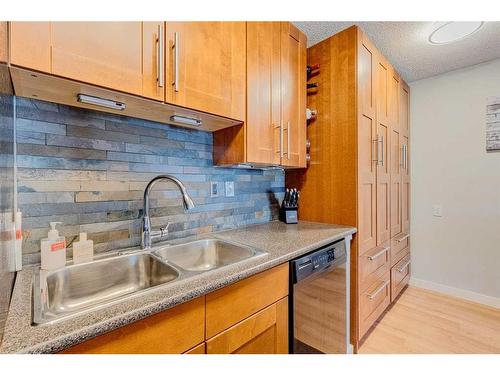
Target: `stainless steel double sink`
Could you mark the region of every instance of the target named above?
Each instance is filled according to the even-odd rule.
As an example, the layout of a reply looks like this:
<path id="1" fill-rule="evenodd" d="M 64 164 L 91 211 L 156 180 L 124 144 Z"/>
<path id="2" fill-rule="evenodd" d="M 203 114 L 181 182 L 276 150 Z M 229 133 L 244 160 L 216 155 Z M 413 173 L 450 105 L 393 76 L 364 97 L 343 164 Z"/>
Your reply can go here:
<path id="1" fill-rule="evenodd" d="M 99 309 L 160 286 L 239 262 L 257 257 L 266 253 L 256 248 L 213 238 L 173 245 L 159 246 L 148 251 L 142 251 L 138 249 L 120 253 L 87 263 L 67 266 L 63 268 L 51 271 L 36 270 L 33 299 L 33 324 L 43 324 L 58 321 L 86 312 Z"/>

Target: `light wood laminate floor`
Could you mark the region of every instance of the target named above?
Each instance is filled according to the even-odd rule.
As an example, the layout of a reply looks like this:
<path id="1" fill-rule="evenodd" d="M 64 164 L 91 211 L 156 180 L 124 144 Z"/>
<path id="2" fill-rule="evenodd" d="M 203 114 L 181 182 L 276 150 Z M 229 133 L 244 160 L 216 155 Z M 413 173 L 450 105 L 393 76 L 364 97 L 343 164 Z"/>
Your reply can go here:
<path id="1" fill-rule="evenodd" d="M 447 353 L 500 353 L 500 310 L 490 307 L 410 286 L 404 292 L 388 312 L 382 318 L 358 350 L 360 354 L 376 354 Z"/>

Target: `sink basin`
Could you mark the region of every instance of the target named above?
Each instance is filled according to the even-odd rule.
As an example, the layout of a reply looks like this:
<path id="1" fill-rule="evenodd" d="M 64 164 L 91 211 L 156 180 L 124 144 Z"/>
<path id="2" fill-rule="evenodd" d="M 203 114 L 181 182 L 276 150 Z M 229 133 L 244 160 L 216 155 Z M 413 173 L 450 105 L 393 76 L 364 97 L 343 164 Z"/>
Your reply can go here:
<path id="1" fill-rule="evenodd" d="M 35 278 L 34 295 L 34 322 L 39 324 L 50 322 L 82 312 L 97 308 L 101 308 L 110 303 L 144 290 L 176 280 L 180 275 L 175 269 L 148 253 L 139 253 L 119 256 L 99 260 L 83 264 L 72 265 L 53 271 L 39 271 Z"/>
<path id="2" fill-rule="evenodd" d="M 184 270 L 198 272 L 203 271 L 207 271 L 232 264 L 264 254 L 261 250 L 217 239 L 205 239 L 191 242 L 162 248 L 154 252 L 159 257 L 175 264 Z"/>

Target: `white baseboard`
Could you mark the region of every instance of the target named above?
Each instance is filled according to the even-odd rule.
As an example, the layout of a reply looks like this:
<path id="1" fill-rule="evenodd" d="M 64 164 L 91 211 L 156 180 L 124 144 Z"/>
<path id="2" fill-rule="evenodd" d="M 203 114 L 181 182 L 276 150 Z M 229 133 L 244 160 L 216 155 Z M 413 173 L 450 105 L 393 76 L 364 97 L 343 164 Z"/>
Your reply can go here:
<path id="1" fill-rule="evenodd" d="M 500 298 L 493 297 L 462 289 L 451 287 L 449 286 L 411 277 L 409 281 L 409 284 L 417 287 L 441 293 L 466 300 L 478 303 L 496 308 L 500 308 Z"/>

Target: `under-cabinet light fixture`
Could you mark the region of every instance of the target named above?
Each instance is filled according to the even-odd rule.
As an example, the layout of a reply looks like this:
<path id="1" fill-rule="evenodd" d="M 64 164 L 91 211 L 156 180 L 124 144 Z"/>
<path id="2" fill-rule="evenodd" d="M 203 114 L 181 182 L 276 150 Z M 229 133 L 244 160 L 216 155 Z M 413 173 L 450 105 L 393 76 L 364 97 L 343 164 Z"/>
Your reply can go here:
<path id="1" fill-rule="evenodd" d="M 123 103 L 116 101 L 97 97 L 83 94 L 78 94 L 77 97 L 77 101 L 82 103 L 108 108 L 121 111 L 125 110 L 126 106 L 125 103 Z"/>
<path id="2" fill-rule="evenodd" d="M 182 124 L 194 126 L 200 126 L 202 125 L 202 121 L 198 119 L 190 117 L 183 116 L 177 115 L 172 115 L 171 117 L 170 115 L 170 120 L 177 123 Z"/>

